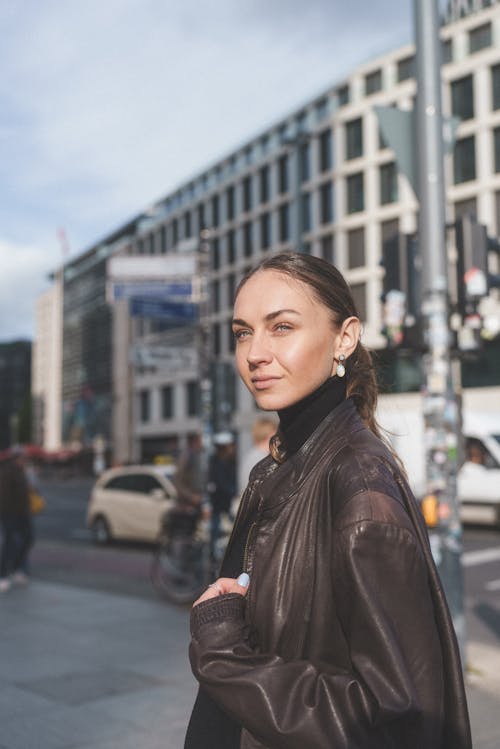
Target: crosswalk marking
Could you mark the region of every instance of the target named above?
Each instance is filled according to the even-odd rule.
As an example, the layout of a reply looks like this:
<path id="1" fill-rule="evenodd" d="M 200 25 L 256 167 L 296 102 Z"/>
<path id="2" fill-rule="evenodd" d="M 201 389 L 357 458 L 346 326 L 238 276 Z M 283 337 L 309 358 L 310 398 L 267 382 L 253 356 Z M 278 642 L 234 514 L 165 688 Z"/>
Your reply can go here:
<path id="1" fill-rule="evenodd" d="M 500 548 L 491 548 L 465 552 L 462 556 L 462 562 L 463 566 L 468 567 L 474 566 L 500 560 Z"/>

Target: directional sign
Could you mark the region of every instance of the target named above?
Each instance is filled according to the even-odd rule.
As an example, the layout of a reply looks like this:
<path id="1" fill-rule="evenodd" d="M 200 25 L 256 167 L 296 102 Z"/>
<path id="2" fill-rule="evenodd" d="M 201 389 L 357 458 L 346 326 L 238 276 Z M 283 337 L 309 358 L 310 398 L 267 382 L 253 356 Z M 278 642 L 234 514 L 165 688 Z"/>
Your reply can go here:
<path id="1" fill-rule="evenodd" d="M 113 257 L 108 260 L 107 267 L 107 276 L 113 280 L 133 280 L 172 279 L 176 277 L 189 278 L 197 273 L 197 255 L 185 253 L 181 254 L 172 253 L 167 255 L 155 256 L 148 256 L 142 255 Z"/>
<path id="2" fill-rule="evenodd" d="M 152 281 L 116 281 L 109 283 L 109 291 L 108 298 L 110 302 L 125 299 L 129 299 L 133 297 L 149 298 L 153 297 L 157 299 L 168 298 L 174 301 L 184 300 L 187 301 L 192 297 L 193 287 L 191 281 L 167 281 L 156 280 Z"/>
<path id="3" fill-rule="evenodd" d="M 197 349 L 193 346 L 170 346 L 164 343 L 149 342 L 147 343 L 138 343 L 132 346 L 130 353 L 130 362 L 138 369 L 148 369 L 170 374 L 174 374 L 180 372 L 198 372 L 198 354 Z"/>
<path id="4" fill-rule="evenodd" d="M 136 317 L 144 317 L 153 319 L 162 320 L 175 326 L 189 325 L 197 322 L 198 318 L 198 306 L 192 303 L 186 302 L 173 302 L 168 300 L 144 297 L 134 297 L 129 300 L 129 311 L 131 316 Z"/>

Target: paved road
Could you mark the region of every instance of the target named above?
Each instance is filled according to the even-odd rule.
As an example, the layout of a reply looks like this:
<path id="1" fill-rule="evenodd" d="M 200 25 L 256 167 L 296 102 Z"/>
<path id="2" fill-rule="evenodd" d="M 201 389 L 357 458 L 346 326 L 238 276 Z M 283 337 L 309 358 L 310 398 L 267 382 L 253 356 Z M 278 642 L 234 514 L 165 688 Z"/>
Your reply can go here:
<path id="1" fill-rule="evenodd" d="M 41 579 L 126 594 L 152 599 L 156 597 L 149 580 L 149 569 L 153 547 L 137 544 L 114 544 L 108 547 L 98 547 L 92 543 L 89 531 L 85 527 L 85 513 L 92 480 L 79 478 L 62 481 L 43 482 L 42 488 L 47 501 L 47 510 L 36 519 L 38 540 L 32 555 L 33 575 Z M 500 531 L 486 527 L 469 527 L 464 531 L 465 606 L 468 638 L 494 648 L 500 646 Z"/>

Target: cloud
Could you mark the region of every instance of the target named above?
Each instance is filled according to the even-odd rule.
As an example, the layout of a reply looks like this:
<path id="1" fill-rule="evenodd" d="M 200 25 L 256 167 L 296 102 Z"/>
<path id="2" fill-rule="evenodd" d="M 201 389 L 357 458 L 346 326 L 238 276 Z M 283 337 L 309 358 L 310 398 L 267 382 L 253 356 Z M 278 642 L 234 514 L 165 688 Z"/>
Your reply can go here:
<path id="1" fill-rule="evenodd" d="M 170 190 L 342 77 L 358 62 L 408 40 L 407 4 L 384 0 L 372 5 L 353 0 L 349 4 L 324 0 L 253 0 L 245 3 L 232 0 L 105 0 L 88 0 L 84 3 L 28 0 L 22 3 L 0 3 L 2 42 L 0 49 L 0 180 L 3 198 L 0 208 L 0 262 L 3 269 L 5 251 L 40 253 L 40 258 L 23 271 L 8 270 L 23 275 L 27 309 L 33 309 L 32 297 L 39 285 L 34 280 L 35 267 L 57 266 L 59 255 L 57 228 L 65 227 L 74 253 L 84 250 Z M 12 319 L 12 331 L 18 330 L 24 315 Z M 4 318 L 1 329 L 7 331 L 9 323 Z"/>
<path id="2" fill-rule="evenodd" d="M 52 267 L 51 263 L 42 247 L 34 245 L 20 245 L 0 240 L 0 341 L 31 337 L 35 313 L 35 298 L 49 286 L 48 275 Z"/>

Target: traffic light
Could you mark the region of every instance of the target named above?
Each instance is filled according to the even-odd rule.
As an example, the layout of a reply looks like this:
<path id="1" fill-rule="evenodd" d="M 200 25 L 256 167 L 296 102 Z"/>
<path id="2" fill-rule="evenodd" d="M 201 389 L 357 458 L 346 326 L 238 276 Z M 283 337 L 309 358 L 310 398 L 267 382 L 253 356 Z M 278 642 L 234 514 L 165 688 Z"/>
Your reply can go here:
<path id="1" fill-rule="evenodd" d="M 388 340 L 389 346 L 396 347 L 402 346 L 419 347 L 420 337 L 420 275 L 418 245 L 415 236 L 397 233 L 384 241 L 382 247 L 382 258 L 381 265 L 385 268 L 382 299 L 384 303 L 384 327 L 383 331 Z"/>
<path id="2" fill-rule="evenodd" d="M 463 319 L 475 313 L 478 301 L 488 294 L 489 287 L 488 280 L 488 254 L 489 242 L 486 227 L 478 222 L 475 216 L 468 214 L 458 219 L 455 223 L 457 258 L 457 300 L 458 310 Z"/>

